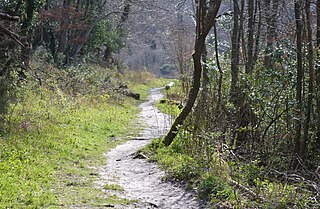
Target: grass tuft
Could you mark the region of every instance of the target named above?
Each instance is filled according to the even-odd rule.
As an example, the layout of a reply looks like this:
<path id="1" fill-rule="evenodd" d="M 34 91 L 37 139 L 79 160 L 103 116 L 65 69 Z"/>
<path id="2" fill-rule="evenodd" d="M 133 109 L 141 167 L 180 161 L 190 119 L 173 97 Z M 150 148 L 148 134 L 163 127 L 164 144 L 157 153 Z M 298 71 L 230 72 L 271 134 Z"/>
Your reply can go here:
<path id="1" fill-rule="evenodd" d="M 123 187 L 119 186 L 121 185 L 113 184 L 106 184 L 105 186 L 104 184 L 104 189 L 108 190 L 123 191 L 124 190 Z"/>

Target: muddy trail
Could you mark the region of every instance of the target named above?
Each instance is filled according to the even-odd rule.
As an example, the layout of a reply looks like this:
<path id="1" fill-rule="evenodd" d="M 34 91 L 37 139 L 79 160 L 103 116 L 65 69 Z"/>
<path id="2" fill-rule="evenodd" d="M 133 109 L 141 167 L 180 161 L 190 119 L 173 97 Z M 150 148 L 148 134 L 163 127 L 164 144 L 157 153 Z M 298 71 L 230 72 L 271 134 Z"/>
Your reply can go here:
<path id="1" fill-rule="evenodd" d="M 124 205 L 113 206 L 113 208 L 137 208 L 146 209 L 150 208 L 173 209 L 185 209 L 202 208 L 201 205 L 197 201 L 193 193 L 176 184 L 163 181 L 164 172 L 159 169 L 155 163 L 148 162 L 146 159 L 139 159 L 134 157 L 136 152 L 141 148 L 150 143 L 152 139 L 157 138 L 164 135 L 170 126 L 170 117 L 158 111 L 154 106 L 155 102 L 163 96 L 161 93 L 161 88 L 157 88 L 150 91 L 149 100 L 140 105 L 141 111 L 139 119 L 143 125 L 143 129 L 138 137 L 116 147 L 106 154 L 107 160 L 107 165 L 100 169 L 100 179 L 98 183 L 100 187 L 106 184 L 118 184 L 125 190 L 120 192 L 115 191 L 115 194 L 121 197 L 137 201 L 137 202 L 130 205 L 122 206 Z"/>

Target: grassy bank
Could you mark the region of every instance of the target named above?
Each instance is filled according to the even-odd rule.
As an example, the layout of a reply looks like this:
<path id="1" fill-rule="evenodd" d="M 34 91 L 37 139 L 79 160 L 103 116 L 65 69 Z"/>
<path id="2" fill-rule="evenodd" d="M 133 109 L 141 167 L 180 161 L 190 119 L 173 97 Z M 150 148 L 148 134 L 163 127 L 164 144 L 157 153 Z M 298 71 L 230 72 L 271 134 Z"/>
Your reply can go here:
<path id="1" fill-rule="evenodd" d="M 93 186 L 98 174 L 94 169 L 105 162 L 103 155 L 107 150 L 122 142 L 128 134 L 135 134 L 139 129 L 135 126 L 136 116 L 139 111 L 138 102 L 119 94 L 111 89 L 120 83 L 125 82 L 129 75 L 120 75 L 109 70 L 92 68 L 85 71 L 76 68 L 65 70 L 58 70 L 49 66 L 40 74 L 31 74 L 27 81 L 20 82 L 15 101 L 11 105 L 5 119 L 5 129 L 0 138 L 0 208 L 63 208 L 73 206 L 98 206 L 112 204 L 125 204 L 129 201 L 115 196 Z M 148 94 L 146 90 L 152 86 L 159 85 L 162 81 L 157 81 L 150 75 L 148 81 L 134 80 L 129 81 L 133 88 L 140 91 L 144 95 Z"/>

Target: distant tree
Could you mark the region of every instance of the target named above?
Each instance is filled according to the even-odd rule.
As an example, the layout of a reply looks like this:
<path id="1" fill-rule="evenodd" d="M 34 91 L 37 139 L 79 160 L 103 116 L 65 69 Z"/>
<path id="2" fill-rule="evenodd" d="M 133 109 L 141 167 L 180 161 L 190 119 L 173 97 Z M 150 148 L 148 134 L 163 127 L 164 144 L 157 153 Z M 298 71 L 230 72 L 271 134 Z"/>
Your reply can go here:
<path id="1" fill-rule="evenodd" d="M 0 5 L 0 77 L 0 127 L 4 121 L 4 116 L 7 110 L 7 107 L 13 96 L 12 85 L 17 78 L 23 79 L 25 76 L 24 72 L 29 69 L 30 51 L 31 44 L 30 43 L 30 39 L 32 32 L 32 25 L 34 16 L 37 6 L 40 2 L 30 0 L 26 1 L 18 0 L 20 1 L 1 2 Z"/>
<path id="2" fill-rule="evenodd" d="M 42 37 L 46 34 L 52 38 L 40 39 L 36 39 L 44 41 L 43 43 L 37 41 L 36 46 L 40 45 L 49 46 L 52 55 L 57 59 L 62 55 L 64 58 L 64 63 L 66 64 L 80 56 L 87 54 L 93 54 L 98 51 L 99 56 L 101 54 L 100 51 L 104 51 L 104 56 L 100 57 L 102 58 L 114 51 L 118 50 L 121 45 L 121 39 L 124 35 L 122 27 L 123 23 L 127 20 L 130 10 L 130 1 L 121 1 L 116 3 L 112 3 L 108 0 L 81 1 L 71 0 L 60 0 L 56 2 L 47 1 L 46 4 L 41 13 L 41 17 L 42 23 L 37 27 L 41 28 L 35 36 Z M 57 47 L 55 46 L 57 41 Z"/>

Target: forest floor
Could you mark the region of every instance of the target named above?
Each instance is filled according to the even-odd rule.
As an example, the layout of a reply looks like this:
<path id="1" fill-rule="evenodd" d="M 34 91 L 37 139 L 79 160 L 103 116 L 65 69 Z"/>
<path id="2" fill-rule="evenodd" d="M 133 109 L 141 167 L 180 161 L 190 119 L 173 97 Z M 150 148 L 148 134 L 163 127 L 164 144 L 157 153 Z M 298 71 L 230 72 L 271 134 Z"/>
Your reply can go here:
<path id="1" fill-rule="evenodd" d="M 99 177 L 96 185 L 105 189 L 109 188 L 111 193 L 120 197 L 132 200 L 132 204 L 128 205 L 110 205 L 110 207 L 117 208 L 164 208 L 168 209 L 173 208 L 202 208 L 201 204 L 197 201 L 193 192 L 187 190 L 180 185 L 169 182 L 163 180 L 165 173 L 159 169 L 155 163 L 140 158 L 136 153 L 143 147 L 151 142 L 151 140 L 163 136 L 170 126 L 170 116 L 159 112 L 155 107 L 155 102 L 159 100 L 163 96 L 161 93 L 161 88 L 151 89 L 149 99 L 140 105 L 141 111 L 139 119 L 143 128 L 138 137 L 132 139 L 123 144 L 119 145 L 106 154 L 107 164 L 99 169 Z"/>

